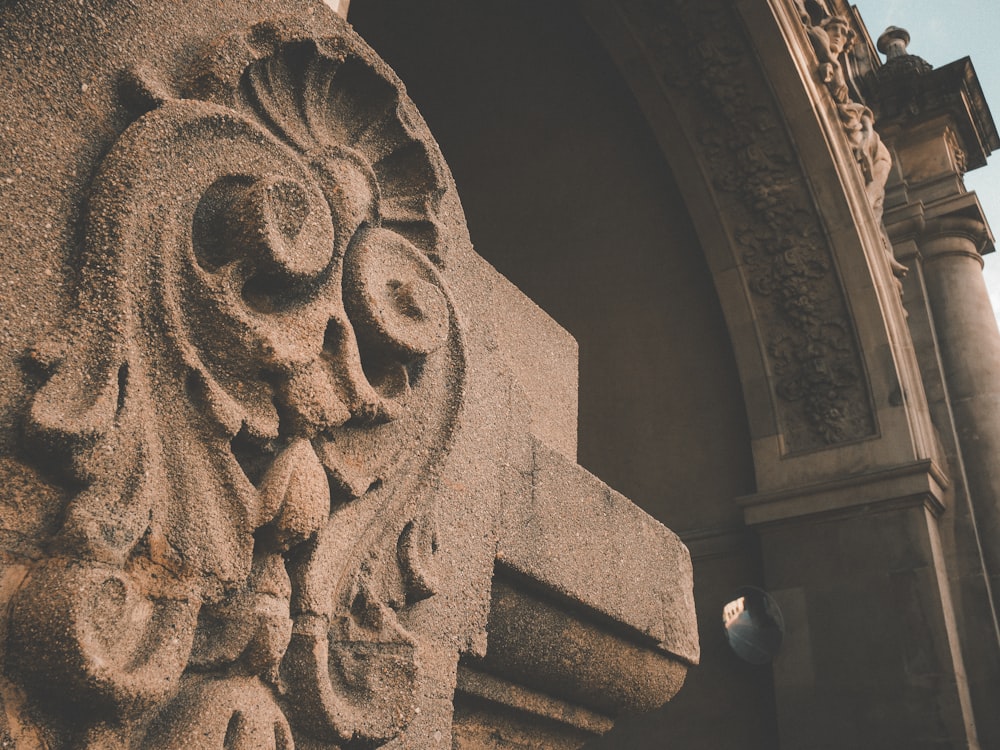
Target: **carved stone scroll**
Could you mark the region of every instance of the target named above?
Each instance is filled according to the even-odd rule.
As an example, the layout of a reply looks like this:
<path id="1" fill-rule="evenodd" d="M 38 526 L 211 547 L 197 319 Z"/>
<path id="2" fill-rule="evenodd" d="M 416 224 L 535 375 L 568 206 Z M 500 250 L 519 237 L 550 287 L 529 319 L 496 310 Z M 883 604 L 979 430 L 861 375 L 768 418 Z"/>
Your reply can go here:
<path id="1" fill-rule="evenodd" d="M 275 20 L 217 41 L 186 80 L 167 87 L 142 68 L 126 72 L 121 89 L 125 105 L 139 114 L 104 157 L 88 198 L 84 251 L 76 311 L 31 351 L 29 363 L 45 374 L 25 419 L 25 435 L 36 456 L 60 465 L 73 494 L 47 556 L 31 569 L 14 600 L 9 638 L 13 671 L 24 688 L 43 697 L 57 716 L 77 705 L 91 712 L 78 723 L 87 747 L 292 747 L 296 719 L 322 741 L 382 744 L 406 728 L 416 669 L 415 644 L 397 619 L 397 611 L 434 593 L 426 516 L 388 526 L 384 517 L 408 519 L 422 472 L 446 444 L 460 389 L 462 353 L 447 289 L 435 267 L 445 259 L 434 216 L 445 185 L 435 151 L 402 111 L 400 86 L 349 33 L 317 37 L 297 22 Z"/>

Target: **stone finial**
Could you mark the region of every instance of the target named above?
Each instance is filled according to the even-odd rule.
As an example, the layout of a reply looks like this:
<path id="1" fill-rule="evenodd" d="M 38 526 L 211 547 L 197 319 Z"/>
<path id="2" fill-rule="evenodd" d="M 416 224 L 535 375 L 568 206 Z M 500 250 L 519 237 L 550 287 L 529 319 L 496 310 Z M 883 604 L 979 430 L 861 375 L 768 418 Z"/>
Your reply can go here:
<path id="1" fill-rule="evenodd" d="M 889 25 L 878 39 L 877 44 L 877 49 L 886 56 L 887 60 L 907 56 L 908 54 L 907 47 L 910 41 L 910 35 L 908 31 L 902 28 Z"/>
<path id="2" fill-rule="evenodd" d="M 886 56 L 886 63 L 877 71 L 876 75 L 880 81 L 889 82 L 898 85 L 914 76 L 923 75 L 933 70 L 933 66 L 921 57 L 912 54 L 907 50 L 910 39 L 908 30 L 890 25 L 877 40 L 877 49 Z"/>

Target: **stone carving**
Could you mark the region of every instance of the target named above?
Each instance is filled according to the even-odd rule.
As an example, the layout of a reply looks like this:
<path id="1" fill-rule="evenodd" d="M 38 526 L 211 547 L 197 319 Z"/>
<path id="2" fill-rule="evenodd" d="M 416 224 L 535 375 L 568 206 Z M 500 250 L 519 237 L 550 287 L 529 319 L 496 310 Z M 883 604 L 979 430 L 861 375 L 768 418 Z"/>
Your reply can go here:
<path id="1" fill-rule="evenodd" d="M 400 622 L 399 613 L 434 594 L 437 541 L 430 509 L 418 506 L 421 487 L 449 439 L 461 392 L 463 354 L 450 297 L 437 269 L 446 257 L 435 215 L 446 185 L 436 147 L 400 106 L 401 85 L 350 32 L 317 36 L 295 21 L 275 21 L 218 40 L 186 81 L 166 83 L 142 68 L 123 75 L 121 94 L 136 116 L 104 158 L 89 195 L 77 305 L 71 317 L 35 347 L 26 362 L 42 379 L 24 421 L 25 437 L 40 466 L 59 470 L 72 496 L 58 531 L 13 598 L 8 645 L 11 673 L 46 709 L 37 721 L 51 745 L 93 748 L 294 747 L 293 736 L 377 746 L 399 734 L 411 719 L 418 662 L 415 643 Z"/>
<path id="2" fill-rule="evenodd" d="M 800 6 L 800 15 L 805 25 L 819 63 L 817 70 L 818 79 L 825 84 L 836 104 L 843 128 L 865 183 L 865 190 L 877 222 L 881 225 L 884 207 L 885 188 L 892 165 L 891 155 L 874 128 L 875 118 L 871 109 L 852 98 L 844 66 L 844 55 L 854 44 L 856 35 L 845 18 L 832 14 L 825 5 L 813 5 L 810 12 Z M 883 229 L 882 236 L 883 250 L 892 273 L 898 278 L 905 276 L 907 268 L 895 260 L 891 245 Z M 901 284 L 897 281 L 897 287 L 901 293 Z"/>
<path id="3" fill-rule="evenodd" d="M 961 145 L 955 132 L 952 128 L 946 128 L 944 132 L 947 144 L 955 164 L 956 169 L 960 175 L 964 175 L 967 171 L 968 163 L 967 155 Z"/>
<path id="4" fill-rule="evenodd" d="M 835 99 L 839 102 L 847 101 L 849 94 L 846 80 L 841 62 L 841 55 L 854 44 L 855 34 L 844 18 L 833 15 L 826 15 L 817 25 L 808 25 L 808 31 L 820 64 L 817 71 L 820 80 L 827 85 Z"/>
<path id="5" fill-rule="evenodd" d="M 669 89 L 682 89 L 678 101 L 699 102 L 698 109 L 683 113 L 690 132 L 696 133 L 725 216 L 733 217 L 728 229 L 742 250 L 743 269 L 750 289 L 776 397 L 777 412 L 787 452 L 809 451 L 875 434 L 875 426 L 870 397 L 864 385 L 858 345 L 821 222 L 809 198 L 809 190 L 764 79 L 747 65 L 754 57 L 733 10 L 721 2 L 697 3 L 686 0 L 658 2 L 636 0 L 623 4 L 635 37 L 652 50 L 650 58 L 662 62 L 656 71 Z"/>

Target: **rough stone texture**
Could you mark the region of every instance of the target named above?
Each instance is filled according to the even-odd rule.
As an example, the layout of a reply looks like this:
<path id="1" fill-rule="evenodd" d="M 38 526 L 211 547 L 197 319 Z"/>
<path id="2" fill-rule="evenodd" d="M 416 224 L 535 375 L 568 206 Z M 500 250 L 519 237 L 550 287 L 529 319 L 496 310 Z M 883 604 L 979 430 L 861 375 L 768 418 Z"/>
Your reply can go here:
<path id="1" fill-rule="evenodd" d="M 659 706 L 676 692 L 697 655 L 689 557 L 677 537 L 574 466 L 574 344 L 472 252 L 455 189 L 439 150 L 398 79 L 335 14 L 318 2 L 63 3 L 9 2 L 0 9 L 0 54 L 4 268 L 0 403 L 0 562 L 1 743 L 19 748 L 300 748 L 448 746 L 470 746 L 507 731 L 493 746 L 573 746 L 608 729 L 619 711 Z M 547 331 L 542 345 L 526 346 L 511 333 L 527 322 Z M 540 649 L 559 669 L 531 668 Z M 525 542 L 545 534 L 544 556 Z M 536 373 L 555 362 L 551 383 Z"/>
<path id="2" fill-rule="evenodd" d="M 350 19 L 403 76 L 455 170 L 476 247 L 517 289 L 472 252 L 450 172 L 399 82 L 320 2 L 260 0 L 256 3 L 10 0 L 0 10 L 0 185 L 5 247 L 0 342 L 1 743 L 21 747 L 540 747 L 987 747 L 997 744 L 998 639 L 989 590 L 996 582 L 996 338 L 977 272 L 990 235 L 962 179 L 998 142 L 969 61 L 934 69 L 895 48 L 885 66 L 846 0 L 582 0 L 578 3 L 355 0 Z M 719 610 L 742 585 L 768 587 L 784 613 L 785 643 L 771 668 L 742 664 L 725 644 Z M 575 464 L 575 344 L 540 308 L 580 341 L 580 462 L 675 529 L 692 548 L 700 631 L 692 627 L 689 559 L 677 539 Z M 885 157 L 892 152 L 884 214 L 899 260 L 909 266 L 901 302 L 878 216 Z M 623 721 L 620 710 L 646 710 L 673 694 L 694 658 L 704 661 L 669 705 Z"/>
<path id="3" fill-rule="evenodd" d="M 699 649 L 693 620 L 676 620 L 666 614 L 693 608 L 690 592 L 671 586 L 670 581 L 686 577 L 691 561 L 684 546 L 669 543 L 663 526 L 610 488 L 538 441 L 534 443 L 530 498 L 519 505 L 508 503 L 504 511 L 504 528 L 498 549 L 498 560 L 513 571 L 544 584 L 570 601 L 582 602 L 616 622 L 627 625 L 692 663 L 698 661 Z"/>
<path id="4" fill-rule="evenodd" d="M 577 456 L 578 346 L 573 337 L 505 278 L 498 276 L 491 285 L 489 304 L 492 309 L 505 312 L 496 321 L 495 336 L 501 352 L 505 355 L 527 403 L 531 433 L 544 443 L 554 448 L 575 462 Z"/>

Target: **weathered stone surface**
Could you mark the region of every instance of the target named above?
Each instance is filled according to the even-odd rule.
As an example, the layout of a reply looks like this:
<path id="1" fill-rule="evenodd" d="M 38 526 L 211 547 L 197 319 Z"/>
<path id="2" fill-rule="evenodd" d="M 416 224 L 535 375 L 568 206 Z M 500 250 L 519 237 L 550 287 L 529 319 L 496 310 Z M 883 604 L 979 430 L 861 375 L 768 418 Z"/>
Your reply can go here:
<path id="1" fill-rule="evenodd" d="M 684 128 L 695 135 L 729 236 L 735 238 L 741 255 L 736 261 L 751 304 L 766 363 L 778 430 L 783 436 L 782 455 L 806 452 L 873 436 L 877 431 L 871 400 L 862 383 L 862 358 L 825 228 L 806 188 L 806 178 L 796 158 L 795 148 L 772 105 L 767 82 L 753 61 L 754 55 L 730 4 L 677 1 L 663 3 L 622 0 L 621 13 L 637 43 L 652 61 L 653 71 L 677 106 Z"/>
<path id="2" fill-rule="evenodd" d="M 345 23 L 319 2 L 92 3 L 12 2 L 0 9 L 3 155 L 4 333 L 0 355 L 0 546 L 1 739 L 19 748 L 239 748 L 429 747 L 450 742 L 460 655 L 479 665 L 484 677 L 465 679 L 511 708 L 530 693 L 578 739 L 605 731 L 620 710 L 650 708 L 672 697 L 697 654 L 689 558 L 675 536 L 586 475 L 572 463 L 574 419 L 562 396 L 575 388 L 572 341 L 545 320 L 556 372 L 548 384 L 511 333 L 521 317 L 541 317 L 472 252 L 455 189 L 438 147 L 395 76 Z M 567 649 L 550 675 L 494 667 L 525 662 L 537 648 L 556 654 Z M 497 563 L 519 573 L 517 582 L 492 584 Z M 516 299 L 520 308 L 501 321 L 495 300 Z M 542 532 L 551 557 L 543 561 L 528 548 Z M 529 631 L 504 639 L 500 623 L 519 624 Z"/>
<path id="3" fill-rule="evenodd" d="M 539 582 L 568 599 L 584 604 L 613 620 L 629 626 L 665 650 L 695 664 L 700 654 L 694 621 L 682 615 L 694 608 L 688 592 L 669 583 L 688 577 L 691 563 L 687 550 L 671 532 L 606 485 L 544 445 L 534 441 L 531 495 L 520 503 L 507 503 L 497 558 L 505 568 Z"/>

